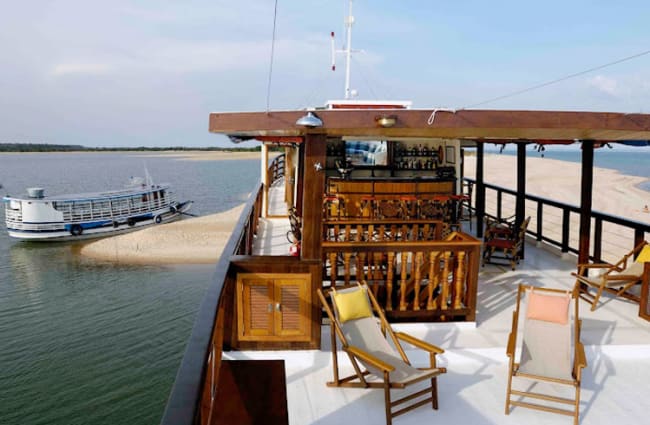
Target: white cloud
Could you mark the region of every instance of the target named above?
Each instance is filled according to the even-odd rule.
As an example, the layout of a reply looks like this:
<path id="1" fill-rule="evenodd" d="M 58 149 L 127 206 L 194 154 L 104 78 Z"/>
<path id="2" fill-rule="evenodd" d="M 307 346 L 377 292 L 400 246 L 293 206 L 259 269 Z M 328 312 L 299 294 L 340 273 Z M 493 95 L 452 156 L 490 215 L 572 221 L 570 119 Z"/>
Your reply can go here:
<path id="1" fill-rule="evenodd" d="M 63 77 L 73 75 L 103 75 L 110 72 L 111 66 L 107 64 L 103 63 L 79 62 L 71 62 L 67 63 L 60 63 L 53 66 L 49 74 L 56 77 Z"/>
<path id="2" fill-rule="evenodd" d="M 616 97 L 620 95 L 619 85 L 617 80 L 600 75 L 598 75 L 588 80 L 589 86 L 593 87 L 602 92 L 609 95 Z"/>

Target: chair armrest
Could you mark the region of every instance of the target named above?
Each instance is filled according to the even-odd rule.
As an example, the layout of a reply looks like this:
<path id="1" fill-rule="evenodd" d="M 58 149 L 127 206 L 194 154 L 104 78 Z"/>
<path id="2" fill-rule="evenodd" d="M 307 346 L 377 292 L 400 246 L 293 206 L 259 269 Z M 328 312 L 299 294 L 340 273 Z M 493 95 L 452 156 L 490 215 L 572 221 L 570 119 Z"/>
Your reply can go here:
<path id="1" fill-rule="evenodd" d="M 597 268 L 610 268 L 615 267 L 610 264 L 604 263 L 578 263 L 578 268 L 586 269 Z"/>
<path id="2" fill-rule="evenodd" d="M 597 279 L 591 279 L 587 277 L 574 272 L 572 272 L 571 275 L 576 278 L 576 279 L 582 283 L 592 285 L 596 285 L 601 284 L 598 282 L 602 281 L 602 276 Z"/>
<path id="3" fill-rule="evenodd" d="M 509 357 L 513 357 L 515 353 L 515 334 L 516 333 L 512 332 L 509 334 L 508 341 L 506 351 L 507 356 Z"/>
<path id="4" fill-rule="evenodd" d="M 576 368 L 583 368 L 587 366 L 587 362 L 585 352 L 584 345 L 580 342 L 578 342 L 576 346 L 576 350 L 575 365 Z"/>
<path id="5" fill-rule="evenodd" d="M 396 332 L 395 335 L 398 338 L 414 346 L 431 353 L 439 354 L 444 353 L 444 349 L 442 349 L 429 343 L 424 341 L 402 332 Z"/>
<path id="6" fill-rule="evenodd" d="M 344 350 L 363 361 L 368 363 L 377 368 L 383 371 L 390 372 L 396 369 L 391 365 L 364 351 L 360 349 L 353 346 L 343 347 Z"/>
<path id="7" fill-rule="evenodd" d="M 513 311 L 512 327 L 512 331 L 509 333 L 507 346 L 506 353 L 508 357 L 514 357 L 516 345 L 517 320 L 517 311 Z"/>

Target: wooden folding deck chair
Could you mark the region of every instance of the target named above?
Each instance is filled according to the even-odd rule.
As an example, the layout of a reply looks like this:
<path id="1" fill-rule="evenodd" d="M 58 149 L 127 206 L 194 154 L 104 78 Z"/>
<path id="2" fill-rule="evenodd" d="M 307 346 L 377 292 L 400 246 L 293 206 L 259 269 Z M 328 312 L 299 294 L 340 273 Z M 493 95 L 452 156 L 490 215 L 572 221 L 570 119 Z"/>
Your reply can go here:
<path id="1" fill-rule="evenodd" d="M 436 355 L 445 352 L 442 349 L 404 333 L 393 331 L 371 291 L 364 284 L 337 289 L 318 290 L 318 294 L 331 323 L 331 339 L 333 363 L 333 382 L 327 382 L 327 386 L 365 388 L 380 388 L 384 390 L 386 424 L 390 425 L 394 417 L 431 402 L 433 410 L 438 408 L 437 385 L 437 376 L 446 372 L 446 368 L 436 367 Z M 430 366 L 426 368 L 416 368 L 412 366 L 400 342 L 405 342 L 429 353 Z M 339 377 L 339 366 L 337 352 L 337 337 L 351 362 L 355 373 L 343 378 Z M 426 388 L 392 401 L 390 389 L 403 389 L 414 383 L 431 380 Z M 412 402 L 397 410 L 393 409 L 407 402 Z"/>
<path id="2" fill-rule="evenodd" d="M 500 231 L 488 228 L 485 235 L 483 247 L 482 260 L 482 267 L 487 263 L 498 264 L 509 264 L 514 271 L 521 258 L 522 247 L 525 241 L 526 231 L 531 218 L 529 215 L 517 228 L 506 233 L 506 227 Z M 496 261 L 494 260 L 505 260 L 507 263 Z M 501 251 L 502 255 L 496 255 L 494 254 Z"/>
<path id="3" fill-rule="evenodd" d="M 640 302 L 640 296 L 630 291 L 635 285 L 642 283 L 644 269 L 644 265 L 634 261 L 635 256 L 639 253 L 648 242 L 644 241 L 613 265 L 605 263 L 583 264 L 578 264 L 578 272 L 572 274 L 576 279 L 580 292 L 580 297 L 591 304 L 591 311 L 594 311 L 603 292 L 607 292 L 636 302 Z M 599 275 L 590 277 L 586 275 L 590 269 L 600 271 Z M 595 294 L 589 291 L 591 287 L 595 289 Z"/>
<path id="4" fill-rule="evenodd" d="M 512 328 L 508 341 L 506 352 L 509 358 L 509 370 L 505 411 L 506 415 L 510 414 L 511 406 L 516 406 L 573 416 L 574 425 L 578 425 L 579 415 L 581 374 L 583 368 L 587 366 L 584 347 L 580 341 L 579 296 L 577 286 L 571 291 L 535 287 L 526 285 L 519 285 L 515 310 L 513 314 Z M 561 397 L 547 392 L 535 392 L 531 391 L 537 384 L 543 383 L 562 384 L 574 387 L 575 394 L 574 398 Z M 533 385 L 526 390 L 516 390 L 512 388 L 513 378 L 523 378 Z M 519 361 L 515 360 L 518 326 L 521 322 L 523 327 L 523 332 Z M 521 314 L 522 298 L 525 299 L 526 311 Z M 571 410 L 560 408 L 560 404 L 572 406 Z M 538 400 L 537 404 L 526 401 L 528 398 Z M 518 379 L 517 384 L 527 383 L 522 379 Z M 571 313 L 573 303 L 573 316 Z"/>

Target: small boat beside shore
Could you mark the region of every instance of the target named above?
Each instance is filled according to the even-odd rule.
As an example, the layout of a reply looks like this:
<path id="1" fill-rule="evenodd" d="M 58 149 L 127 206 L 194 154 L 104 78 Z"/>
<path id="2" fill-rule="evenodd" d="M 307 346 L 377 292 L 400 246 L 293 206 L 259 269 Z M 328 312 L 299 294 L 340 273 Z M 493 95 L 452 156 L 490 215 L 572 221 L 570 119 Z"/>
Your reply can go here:
<path id="1" fill-rule="evenodd" d="M 123 189 L 103 192 L 52 196 L 45 196 L 43 188 L 28 188 L 26 196 L 19 197 L 7 196 L 3 197 L 5 208 L 5 222 L 10 237 L 28 241 L 68 241 L 104 237 L 136 230 L 152 225 L 165 223 L 178 219 L 190 209 L 192 201 L 180 202 L 176 200 L 169 184 L 157 184 L 133 182 L 130 186 Z"/>

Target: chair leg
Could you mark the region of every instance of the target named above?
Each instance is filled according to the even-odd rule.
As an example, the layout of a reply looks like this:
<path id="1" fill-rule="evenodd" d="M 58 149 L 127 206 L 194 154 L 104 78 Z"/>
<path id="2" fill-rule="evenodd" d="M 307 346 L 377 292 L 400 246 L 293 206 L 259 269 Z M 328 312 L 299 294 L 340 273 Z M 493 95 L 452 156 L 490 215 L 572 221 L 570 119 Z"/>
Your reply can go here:
<path id="1" fill-rule="evenodd" d="M 507 387 L 506 401 L 505 406 L 505 414 L 509 416 L 510 410 L 510 397 L 511 393 L 512 375 L 512 360 L 510 360 L 509 374 L 508 378 Z"/>
<path id="2" fill-rule="evenodd" d="M 386 425 L 392 425 L 391 401 L 390 396 L 390 388 L 388 372 L 384 372 L 384 396 L 386 421 Z"/>
<path id="3" fill-rule="evenodd" d="M 437 378 L 435 377 L 431 379 L 432 393 L 432 407 L 434 410 L 438 410 L 438 401 L 437 382 Z"/>
<path id="4" fill-rule="evenodd" d="M 596 309 L 598 301 L 601 296 L 603 292 L 603 286 L 605 286 L 601 284 L 597 291 L 595 296 L 591 307 L 591 311 L 593 311 Z"/>
<path id="5" fill-rule="evenodd" d="M 580 395 L 580 388 L 579 383 L 577 386 L 576 384 L 576 389 L 574 411 L 574 425 L 578 425 L 579 421 L 579 415 Z"/>

